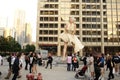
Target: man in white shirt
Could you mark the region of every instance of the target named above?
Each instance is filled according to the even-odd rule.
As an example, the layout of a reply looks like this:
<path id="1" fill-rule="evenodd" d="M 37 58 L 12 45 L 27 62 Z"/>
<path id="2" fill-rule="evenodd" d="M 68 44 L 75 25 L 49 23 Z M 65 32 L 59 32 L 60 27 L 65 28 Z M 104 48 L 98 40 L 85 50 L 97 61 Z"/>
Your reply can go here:
<path id="1" fill-rule="evenodd" d="M 4 64 L 3 63 L 3 59 L 1 55 L 0 56 L 0 65 Z"/>
<path id="2" fill-rule="evenodd" d="M 0 67 L 3 63 L 3 59 L 1 55 L 0 56 Z M 2 74 L 0 71 L 0 76 Z"/>

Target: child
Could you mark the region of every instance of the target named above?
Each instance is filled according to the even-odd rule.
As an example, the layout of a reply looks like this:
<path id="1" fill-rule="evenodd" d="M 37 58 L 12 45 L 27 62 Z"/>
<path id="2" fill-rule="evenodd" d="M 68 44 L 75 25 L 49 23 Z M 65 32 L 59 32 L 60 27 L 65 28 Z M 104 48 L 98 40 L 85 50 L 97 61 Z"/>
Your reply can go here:
<path id="1" fill-rule="evenodd" d="M 38 73 L 37 80 L 42 80 L 42 77 L 41 73 Z"/>

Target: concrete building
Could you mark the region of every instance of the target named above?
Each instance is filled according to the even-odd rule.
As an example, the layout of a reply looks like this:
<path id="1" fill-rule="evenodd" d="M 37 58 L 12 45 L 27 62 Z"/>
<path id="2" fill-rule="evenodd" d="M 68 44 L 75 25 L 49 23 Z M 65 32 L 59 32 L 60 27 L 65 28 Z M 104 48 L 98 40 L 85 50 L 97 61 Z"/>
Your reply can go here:
<path id="1" fill-rule="evenodd" d="M 113 52 L 120 51 L 119 49 L 120 39 L 120 19 L 119 21 L 120 17 L 120 0 L 38 0 L 37 19 L 37 29 L 36 44 L 37 48 L 45 49 L 54 51 L 59 57 L 62 53 L 63 46 L 63 42 L 59 39 L 59 35 L 63 32 L 65 23 L 67 22 L 69 17 L 71 17 L 71 16 L 76 18 L 76 34 L 81 41 L 85 46 L 85 47 L 82 52 L 86 52 L 95 51 L 104 53 L 108 53 Z M 67 49 L 70 51 L 73 49 L 70 47 Z"/>

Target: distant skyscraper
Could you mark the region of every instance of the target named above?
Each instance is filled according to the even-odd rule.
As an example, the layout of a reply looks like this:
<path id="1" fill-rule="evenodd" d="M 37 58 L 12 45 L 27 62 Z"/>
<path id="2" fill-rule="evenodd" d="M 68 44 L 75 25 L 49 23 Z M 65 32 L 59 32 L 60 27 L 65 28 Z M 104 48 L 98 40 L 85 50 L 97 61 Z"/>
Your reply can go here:
<path id="1" fill-rule="evenodd" d="M 0 27 L 0 36 L 4 36 L 4 27 Z"/>
<path id="2" fill-rule="evenodd" d="M 4 37 L 8 37 L 9 36 L 13 37 L 13 30 L 14 29 L 8 27 L 4 28 Z"/>
<path id="3" fill-rule="evenodd" d="M 104 53 L 108 53 L 113 52 L 120 51 L 120 46 L 119 48 L 120 42 L 120 0 L 38 0 L 37 23 L 37 28 L 36 45 L 38 49 L 41 48 L 41 49 L 54 50 L 58 56 L 62 54 L 63 45 L 64 45 L 62 41 L 59 39 L 59 35 L 64 31 L 64 26 L 68 20 L 69 17 L 75 17 L 76 21 L 76 34 L 81 41 L 85 46 L 85 47 L 83 50 L 83 52 L 95 51 Z M 69 51 L 73 50 L 69 48 L 68 48 Z"/>
<path id="4" fill-rule="evenodd" d="M 25 41 L 25 11 L 23 10 L 16 10 L 15 13 L 14 21 L 15 33 L 15 38 L 22 46 Z"/>
<path id="5" fill-rule="evenodd" d="M 32 31 L 30 23 L 26 23 L 25 26 L 25 43 L 31 44 L 29 43 L 31 43 L 32 35 Z M 33 32 L 33 34 L 34 34 L 34 33 Z"/>

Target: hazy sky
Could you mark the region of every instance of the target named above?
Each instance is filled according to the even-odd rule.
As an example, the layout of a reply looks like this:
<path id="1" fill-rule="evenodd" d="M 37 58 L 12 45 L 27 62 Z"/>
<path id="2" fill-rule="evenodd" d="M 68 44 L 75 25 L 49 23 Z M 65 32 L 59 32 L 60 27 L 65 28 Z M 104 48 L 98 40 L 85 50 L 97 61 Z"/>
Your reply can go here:
<path id="1" fill-rule="evenodd" d="M 26 22 L 30 22 L 32 27 L 32 31 L 33 30 L 31 34 L 32 34 L 33 38 L 32 36 L 32 41 L 35 41 L 36 39 L 36 24 L 37 10 L 37 0 L 0 0 L 0 18 L 1 16 L 4 17 L 8 17 L 8 26 L 11 27 L 13 26 L 14 13 L 16 9 L 20 9 L 25 10 L 26 14 Z"/>

